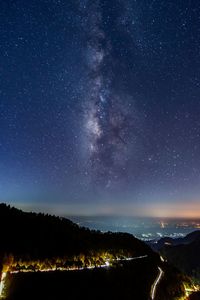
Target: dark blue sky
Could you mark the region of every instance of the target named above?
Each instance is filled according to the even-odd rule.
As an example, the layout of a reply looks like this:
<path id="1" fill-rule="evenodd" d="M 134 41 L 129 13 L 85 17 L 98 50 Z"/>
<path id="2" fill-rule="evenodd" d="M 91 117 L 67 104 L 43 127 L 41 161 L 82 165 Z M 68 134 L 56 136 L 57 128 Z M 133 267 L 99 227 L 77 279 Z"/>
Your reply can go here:
<path id="1" fill-rule="evenodd" d="M 103 214 L 156 215 L 200 215 L 200 63 L 200 3 L 195 0 L 182 1 L 140 0 L 113 0 L 109 1 L 99 0 L 48 0 L 44 1 L 2 0 L 0 4 L 0 191 L 1 201 L 5 201 L 26 209 L 39 209 L 67 214 Z"/>

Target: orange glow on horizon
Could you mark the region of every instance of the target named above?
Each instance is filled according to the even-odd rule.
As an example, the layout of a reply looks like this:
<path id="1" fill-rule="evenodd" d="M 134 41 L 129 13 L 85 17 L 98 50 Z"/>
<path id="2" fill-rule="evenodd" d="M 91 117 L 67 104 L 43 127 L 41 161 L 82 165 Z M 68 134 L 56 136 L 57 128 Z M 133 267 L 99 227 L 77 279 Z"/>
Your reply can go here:
<path id="1" fill-rule="evenodd" d="M 193 201 L 183 202 L 175 200 L 172 204 L 168 200 L 165 203 L 157 201 L 155 202 L 146 202 L 134 203 L 128 202 L 130 203 L 123 202 L 114 204 L 112 203 L 85 204 L 81 203 L 73 204 L 61 204 L 42 205 L 39 207 L 35 206 L 31 207 L 31 209 L 23 204 L 19 205 L 19 207 L 26 211 L 30 211 L 43 212 L 57 215 L 68 216 L 107 216 L 142 217 L 167 218 L 179 218 L 196 219 L 200 219 L 200 201 L 195 200 Z M 199 227 L 200 229 L 200 223 L 198 221 Z"/>
<path id="2" fill-rule="evenodd" d="M 166 217 L 173 218 L 182 218 L 195 219 L 199 219 L 200 217 L 200 203 L 194 202 L 190 202 L 186 203 L 175 203 L 171 204 L 167 203 L 163 204 L 163 203 L 150 206 L 148 211 L 149 213 L 149 215 L 151 215 L 155 217 L 159 217 L 168 218 Z"/>

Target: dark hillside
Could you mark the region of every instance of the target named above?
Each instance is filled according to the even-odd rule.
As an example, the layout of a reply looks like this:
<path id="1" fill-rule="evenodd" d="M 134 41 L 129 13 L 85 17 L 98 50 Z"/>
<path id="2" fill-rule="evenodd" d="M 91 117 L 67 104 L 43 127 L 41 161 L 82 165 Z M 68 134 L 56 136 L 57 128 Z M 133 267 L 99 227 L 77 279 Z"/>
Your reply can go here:
<path id="1" fill-rule="evenodd" d="M 82 253 L 86 255 L 91 255 L 91 253 L 108 251 L 112 254 L 124 254 L 132 256 L 143 255 L 147 254 L 156 257 L 156 256 L 150 248 L 141 241 L 126 233 L 102 233 L 99 231 L 92 231 L 88 229 L 79 227 L 79 226 L 67 219 L 44 214 L 28 213 L 22 211 L 4 204 L 0 204 L 0 216 L 1 238 L 1 245 L 0 247 L 1 255 L 8 254 L 12 254 L 16 257 L 35 259 L 42 259 L 66 256 L 71 257 Z"/>
<path id="2" fill-rule="evenodd" d="M 198 236 L 197 239 L 192 242 L 188 244 L 183 244 L 175 246 L 167 246 L 165 247 L 161 250 L 163 254 L 167 259 L 167 260 L 182 271 L 188 275 L 193 277 L 197 279 L 198 282 L 200 282 L 200 240 Z"/>

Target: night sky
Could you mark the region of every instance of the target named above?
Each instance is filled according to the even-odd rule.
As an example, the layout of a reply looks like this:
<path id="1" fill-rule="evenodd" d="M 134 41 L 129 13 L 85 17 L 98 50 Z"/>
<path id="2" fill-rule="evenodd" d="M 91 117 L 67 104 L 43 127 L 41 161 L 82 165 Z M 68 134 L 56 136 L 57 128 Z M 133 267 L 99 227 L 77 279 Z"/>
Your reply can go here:
<path id="1" fill-rule="evenodd" d="M 43 210 L 61 214 L 110 214 L 162 216 L 200 216 L 200 2 L 196 0 L 108 0 L 0 0 L 0 200 L 25 209 Z"/>

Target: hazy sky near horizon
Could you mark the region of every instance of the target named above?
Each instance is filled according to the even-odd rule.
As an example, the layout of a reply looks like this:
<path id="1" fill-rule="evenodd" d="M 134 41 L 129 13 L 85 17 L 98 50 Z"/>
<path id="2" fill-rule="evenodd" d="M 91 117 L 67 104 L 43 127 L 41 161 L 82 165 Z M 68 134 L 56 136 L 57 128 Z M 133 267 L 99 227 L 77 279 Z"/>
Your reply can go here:
<path id="1" fill-rule="evenodd" d="M 1 0 L 0 8 L 0 200 L 27 209 L 38 209 L 66 214 L 114 214 L 135 215 L 200 216 L 200 1 L 124 0 L 28 0 Z"/>

